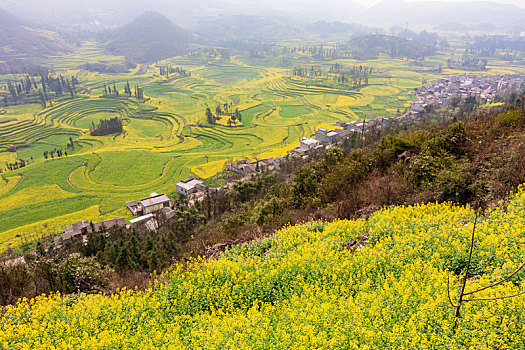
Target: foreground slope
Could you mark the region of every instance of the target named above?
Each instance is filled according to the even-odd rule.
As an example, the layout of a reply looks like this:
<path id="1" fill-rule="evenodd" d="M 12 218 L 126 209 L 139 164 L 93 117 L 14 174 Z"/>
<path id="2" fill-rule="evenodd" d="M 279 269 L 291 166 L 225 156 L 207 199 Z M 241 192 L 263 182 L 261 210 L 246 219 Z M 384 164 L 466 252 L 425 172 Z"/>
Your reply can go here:
<path id="1" fill-rule="evenodd" d="M 9 349 L 40 348 L 201 348 L 212 349 L 235 348 L 345 348 L 434 348 L 525 348 L 525 340 L 522 335 L 525 312 L 522 297 L 497 301 L 465 303 L 457 329 L 453 333 L 454 313 L 447 300 L 447 276 L 451 277 L 452 298 L 456 299 L 459 286 L 459 273 L 465 268 L 469 239 L 475 215 L 471 209 L 444 204 L 430 204 L 386 209 L 374 215 L 367 221 L 339 221 L 329 224 L 314 222 L 285 229 L 266 239 L 234 248 L 215 260 L 196 262 L 186 270 L 176 266 L 166 277 L 166 281 L 144 292 L 124 290 L 113 296 L 96 295 L 44 296 L 6 308 L 1 319 L 0 344 Z M 525 191 L 520 191 L 508 204 L 487 214 L 478 224 L 473 262 L 468 290 L 485 285 L 508 274 L 523 262 L 525 235 Z M 519 292 L 523 274 L 518 274 L 512 281 L 481 293 L 477 297 L 498 296 Z M 367 247 L 354 252 L 345 249 L 345 245 L 364 233 L 369 236 Z"/>

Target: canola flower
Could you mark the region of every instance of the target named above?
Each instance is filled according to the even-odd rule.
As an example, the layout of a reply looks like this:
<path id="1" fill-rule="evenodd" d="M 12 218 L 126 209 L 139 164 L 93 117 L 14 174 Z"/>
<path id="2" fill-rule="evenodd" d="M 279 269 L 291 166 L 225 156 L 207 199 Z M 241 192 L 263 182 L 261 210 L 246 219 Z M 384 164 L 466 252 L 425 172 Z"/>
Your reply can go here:
<path id="1" fill-rule="evenodd" d="M 466 263 L 470 235 L 475 215 L 470 208 L 444 204 L 429 204 L 384 209 L 366 221 L 312 222 L 285 228 L 269 238 L 232 248 L 213 260 L 197 259 L 188 267 L 175 266 L 147 291 L 122 290 L 112 296 L 79 294 L 42 296 L 7 307 L 1 315 L 0 347 L 8 349 L 356 349 L 525 349 L 525 309 L 522 297 L 488 302 L 465 302 L 457 329 L 453 331 L 454 313 L 447 300 L 447 277 L 451 278 L 452 297 L 457 298 L 461 272 Z M 469 282 L 467 289 L 472 290 L 506 276 L 525 260 L 525 192 L 521 188 L 508 204 L 492 211 L 478 223 L 472 269 L 477 278 Z M 516 293 L 522 290 L 523 274 L 518 274 L 513 280 L 481 293 L 475 297 L 491 297 Z M 343 246 L 365 232 L 369 234 L 368 246 L 356 252 L 350 252 Z"/>

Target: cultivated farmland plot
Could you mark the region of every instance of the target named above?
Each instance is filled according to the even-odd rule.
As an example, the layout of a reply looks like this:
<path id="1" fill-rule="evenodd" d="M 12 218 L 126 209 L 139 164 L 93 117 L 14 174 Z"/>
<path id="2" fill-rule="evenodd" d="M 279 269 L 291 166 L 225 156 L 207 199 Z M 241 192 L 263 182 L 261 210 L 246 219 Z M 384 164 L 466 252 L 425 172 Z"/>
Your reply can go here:
<path id="1" fill-rule="evenodd" d="M 57 232 L 64 227 L 82 219 L 94 221 L 121 216 L 130 217 L 124 206 L 126 201 L 145 197 L 152 192 L 175 194 L 175 183 L 191 174 L 206 179 L 223 170 L 227 161 L 232 159 L 274 157 L 283 155 L 296 146 L 302 137 L 311 136 L 318 127 L 328 127 L 341 120 L 358 120 L 391 116 L 403 111 L 413 99 L 412 90 L 440 76 L 458 72 L 445 69 L 438 74 L 436 70 L 412 65 L 406 60 L 383 57 L 362 62 L 348 59 L 324 61 L 305 56 L 301 56 L 301 64 L 312 64 L 326 69 L 336 63 L 350 66 L 365 65 L 383 73 L 371 76 L 367 85 L 351 88 L 340 86 L 333 82 L 318 83 L 290 76 L 290 68 L 268 62 L 279 62 L 278 57 L 257 59 L 242 55 L 205 61 L 186 57 L 179 57 L 121 74 L 95 73 L 77 69 L 80 64 L 103 61 L 121 62 L 123 57 L 104 56 L 94 43 L 88 42 L 68 56 L 52 58 L 49 62 L 61 75 L 77 77 L 81 88 L 74 97 L 62 97 L 44 108 L 37 103 L 6 107 L 0 118 L 0 164 L 14 162 L 17 158 L 28 161 L 27 167 L 2 173 L 0 180 L 0 251 Z M 209 107 L 214 112 L 217 105 L 227 105 L 241 112 L 242 121 L 230 125 L 225 118 L 212 125 L 208 124 L 204 111 Z M 115 117 L 122 118 L 124 133 L 103 136 L 90 136 L 90 128 L 101 120 Z M 487 74 L 524 73 L 524 68 L 495 60 L 488 66 Z M 161 77 L 159 69 L 161 65 L 181 66 L 188 72 L 187 76 L 176 74 Z M 143 88 L 144 99 L 124 94 L 124 84 Z M 68 156 L 43 157 L 44 152 L 64 148 L 73 140 L 73 147 L 67 147 Z M 441 53 L 429 59 L 432 64 L 446 65 L 447 53 Z M 119 96 L 104 93 L 104 86 L 118 87 Z"/>

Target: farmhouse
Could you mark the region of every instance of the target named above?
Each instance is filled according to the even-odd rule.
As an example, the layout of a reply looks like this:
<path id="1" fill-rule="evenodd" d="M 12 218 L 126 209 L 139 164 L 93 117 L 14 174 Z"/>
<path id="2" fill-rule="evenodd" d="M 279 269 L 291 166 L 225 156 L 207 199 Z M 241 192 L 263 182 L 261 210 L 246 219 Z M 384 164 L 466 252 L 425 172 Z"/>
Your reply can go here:
<path id="1" fill-rule="evenodd" d="M 139 213 L 142 213 L 143 208 L 142 208 L 141 204 L 137 201 L 127 201 L 126 204 L 127 208 L 130 210 L 134 217 L 135 216 L 139 216 Z"/>
<path id="2" fill-rule="evenodd" d="M 275 158 L 274 161 L 274 169 L 280 170 L 281 168 L 281 163 L 282 163 L 287 160 L 288 160 L 288 156 L 280 156 L 282 157 Z"/>
<path id="3" fill-rule="evenodd" d="M 328 143 L 328 138 L 327 133 L 328 135 L 328 130 L 325 128 L 319 128 L 315 133 L 315 139 L 324 144 Z"/>
<path id="4" fill-rule="evenodd" d="M 84 220 L 81 221 L 76 223 L 71 226 L 64 228 L 64 232 L 61 236 L 61 238 L 65 241 L 85 235 L 92 232 L 92 229 L 89 222 L 90 221 Z"/>
<path id="5" fill-rule="evenodd" d="M 131 220 L 130 221 L 130 228 L 136 227 L 140 225 L 144 225 L 148 230 L 152 231 L 156 231 L 158 228 L 158 223 L 154 215 L 150 213 Z"/>
<path id="6" fill-rule="evenodd" d="M 200 190 L 204 184 L 203 182 L 194 178 L 191 178 L 186 181 L 182 181 L 177 183 L 176 186 L 176 192 L 185 196 L 187 196 Z"/>
<path id="7" fill-rule="evenodd" d="M 117 219 L 113 219 L 97 223 L 94 223 L 93 226 L 94 232 L 103 232 L 108 229 L 115 227 L 121 228 L 125 228 L 126 226 L 126 222 L 124 218 L 115 218 Z"/>
<path id="8" fill-rule="evenodd" d="M 126 228 L 126 222 L 124 218 L 118 218 L 96 223 L 91 223 L 87 220 L 83 220 L 65 228 L 64 229 L 64 233 L 60 236 L 54 239 L 55 246 L 59 246 L 64 242 L 68 241 L 74 238 L 85 238 L 89 233 L 96 232 L 104 232 L 108 229 L 116 227 L 121 228 Z"/>
<path id="9" fill-rule="evenodd" d="M 290 155 L 295 156 L 302 156 L 307 155 L 310 151 L 321 148 L 323 147 L 318 140 L 312 138 L 308 138 L 304 137 L 300 142 L 300 145 L 290 151 Z"/>
<path id="10" fill-rule="evenodd" d="M 170 207 L 165 207 L 160 210 L 160 213 L 163 218 L 163 219 L 168 220 L 174 217 L 175 215 L 175 211 Z"/>
<path id="11" fill-rule="evenodd" d="M 252 163 L 245 159 L 244 159 L 237 162 L 232 163 L 227 165 L 227 169 L 238 174 L 247 174 L 252 173 L 256 171 L 256 165 Z"/>
<path id="12" fill-rule="evenodd" d="M 165 207 L 169 207 L 173 204 L 170 198 L 164 194 L 151 193 L 150 196 L 139 201 L 129 201 L 125 204 L 134 216 L 139 216 L 159 211 L 160 210 Z"/>
<path id="13" fill-rule="evenodd" d="M 259 160 L 255 162 L 256 164 L 256 169 L 258 164 L 259 169 L 261 169 L 262 171 L 263 168 L 267 170 L 272 170 L 274 166 L 274 159 L 272 158 L 268 158 L 260 160 Z"/>
<path id="14" fill-rule="evenodd" d="M 171 206 L 172 204 L 171 200 L 167 195 L 163 194 L 157 195 L 159 194 L 151 194 L 151 197 L 140 200 L 140 204 L 142 208 L 142 215 L 153 213 L 161 210 L 162 208 Z"/>

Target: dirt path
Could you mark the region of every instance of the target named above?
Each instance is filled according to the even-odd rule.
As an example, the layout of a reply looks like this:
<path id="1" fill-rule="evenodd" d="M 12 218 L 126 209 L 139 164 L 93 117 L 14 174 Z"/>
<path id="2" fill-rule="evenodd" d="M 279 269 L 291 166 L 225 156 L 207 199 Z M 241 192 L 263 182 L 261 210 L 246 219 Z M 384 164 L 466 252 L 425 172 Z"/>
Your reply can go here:
<path id="1" fill-rule="evenodd" d="M 184 124 L 184 128 L 186 128 L 188 125 L 187 120 L 183 117 L 179 115 L 175 115 L 176 117 L 182 120 Z"/>
<path id="2" fill-rule="evenodd" d="M 81 167 L 86 166 L 84 162 L 83 164 L 82 164 L 74 169 L 68 174 L 67 179 L 68 184 L 72 187 L 76 189 L 80 189 L 79 188 L 73 185 L 70 181 L 70 177 L 74 171 L 75 171 Z"/>
<path id="3" fill-rule="evenodd" d="M 161 177 L 164 177 L 166 169 L 167 166 L 169 161 L 167 161 L 164 165 L 161 175 Z"/>

